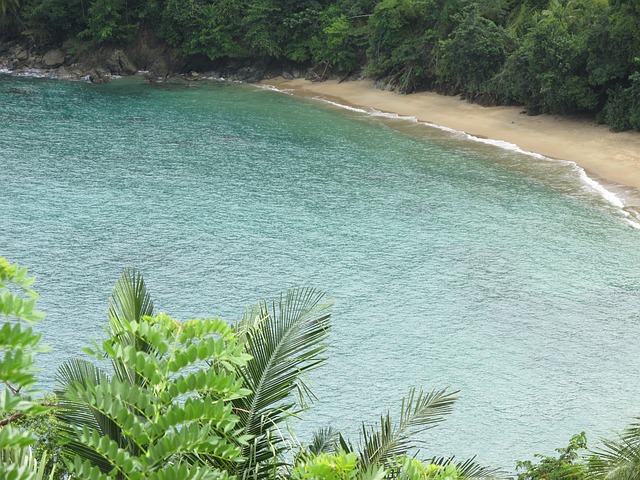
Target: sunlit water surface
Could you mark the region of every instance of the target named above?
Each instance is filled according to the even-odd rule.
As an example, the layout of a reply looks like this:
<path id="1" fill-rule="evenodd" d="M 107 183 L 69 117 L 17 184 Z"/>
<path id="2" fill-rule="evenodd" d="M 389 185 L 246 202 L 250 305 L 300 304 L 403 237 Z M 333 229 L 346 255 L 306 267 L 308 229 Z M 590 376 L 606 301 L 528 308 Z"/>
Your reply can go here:
<path id="1" fill-rule="evenodd" d="M 108 296 L 123 267 L 136 266 L 144 273 L 158 309 L 180 318 L 217 315 L 235 321 L 247 305 L 292 286 L 309 285 L 328 291 L 335 300 L 329 362 L 312 377 L 318 401 L 295 430 L 304 441 L 318 426 L 333 425 L 356 439 L 360 421 L 374 422 L 385 409 L 399 410 L 399 400 L 411 386 L 460 389 L 461 397 L 448 421 L 425 435 L 425 455 L 477 456 L 480 461 L 513 470 L 513 461 L 564 446 L 572 434 L 585 429 L 592 441 L 623 427 L 640 409 L 640 294 L 640 232 L 631 228 L 619 211 L 583 182 L 575 168 L 471 142 L 421 125 L 389 121 L 274 92 L 236 85 L 176 87 L 142 85 L 141 79 L 121 80 L 104 86 L 0 76 L 0 254 L 31 267 L 47 318 L 41 328 L 52 353 L 40 356 L 42 389 L 52 389 L 57 365 L 103 334 Z"/>

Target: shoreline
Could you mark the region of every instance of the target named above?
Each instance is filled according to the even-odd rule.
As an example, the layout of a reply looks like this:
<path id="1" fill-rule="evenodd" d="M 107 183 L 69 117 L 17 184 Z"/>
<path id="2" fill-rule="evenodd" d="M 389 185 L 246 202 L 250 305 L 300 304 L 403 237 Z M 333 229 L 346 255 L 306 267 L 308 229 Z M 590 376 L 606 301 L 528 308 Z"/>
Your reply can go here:
<path id="1" fill-rule="evenodd" d="M 611 132 L 606 125 L 599 125 L 590 119 L 543 114 L 535 116 L 527 116 L 521 106 L 495 106 L 487 107 L 467 102 L 458 96 L 446 96 L 431 92 L 419 92 L 406 95 L 376 88 L 371 80 L 313 82 L 302 78 L 290 79 L 276 77 L 259 81 L 253 84 L 297 96 L 325 101 L 340 107 L 368 113 L 377 113 L 393 118 L 413 120 L 428 127 L 463 135 L 472 140 L 511 150 L 535 157 L 574 164 L 579 171 L 583 181 L 614 206 L 621 209 L 633 227 L 640 229 L 640 132 Z M 80 76 L 54 70 L 32 69 L 13 71 L 0 65 L 0 74 L 19 76 L 82 81 L 93 83 L 88 74 Z M 182 75 L 167 78 L 179 78 L 187 82 L 196 80 L 229 81 L 223 78 L 216 78 L 198 74 L 194 78 Z M 149 72 L 137 72 L 135 77 Z"/>
<path id="2" fill-rule="evenodd" d="M 301 79 L 289 80 L 280 77 L 263 81 L 259 84 L 301 97 L 316 98 L 355 108 L 408 117 L 436 128 L 453 130 L 481 140 L 486 139 L 496 142 L 506 142 L 529 154 L 539 155 L 554 160 L 572 162 L 584 170 L 593 183 L 601 184 L 600 189 L 593 185 L 605 198 L 624 210 L 631 210 L 635 217 L 640 209 L 640 134 L 636 132 L 611 132 L 606 125 L 598 125 L 586 119 L 560 117 L 546 114 L 531 116 L 522 113 L 524 107 L 504 106 L 486 107 L 464 101 L 457 96 L 445 96 L 432 92 L 420 92 L 407 95 L 376 89 L 372 81 L 365 80 L 342 82 L 331 80 L 317 83 Z M 620 205 L 606 196 L 607 192 L 616 196 Z"/>

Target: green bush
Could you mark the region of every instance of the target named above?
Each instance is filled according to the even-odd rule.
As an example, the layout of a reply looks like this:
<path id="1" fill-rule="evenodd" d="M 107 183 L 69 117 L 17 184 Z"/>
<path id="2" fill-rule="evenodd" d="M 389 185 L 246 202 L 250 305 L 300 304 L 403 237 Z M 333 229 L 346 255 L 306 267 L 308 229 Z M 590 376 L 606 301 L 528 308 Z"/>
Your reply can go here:
<path id="1" fill-rule="evenodd" d="M 473 98 L 488 91 L 487 84 L 498 72 L 502 67 L 507 55 L 511 41 L 506 31 L 491 20 L 483 17 L 478 6 L 474 4 L 457 17 L 458 24 L 446 40 L 442 40 L 439 44 L 439 60 L 436 71 L 438 83 L 441 89 L 453 93 L 464 93 Z"/>
<path id="2" fill-rule="evenodd" d="M 519 47 L 507 60 L 504 71 L 500 74 L 498 83 L 503 101 L 525 104 L 533 113 L 542 112 L 563 114 L 586 111 L 594 111 L 598 105 L 598 94 L 589 81 L 587 66 L 590 47 L 588 40 L 591 26 L 608 13 L 605 3 L 594 0 L 583 0 L 578 2 L 562 1 L 553 1 L 548 10 L 534 14 L 534 25 L 521 40 Z"/>
<path id="3" fill-rule="evenodd" d="M 367 50 L 368 63 L 367 72 L 375 78 L 381 78 L 401 92 L 408 93 L 425 87 L 433 83 L 435 65 L 432 51 L 438 40 L 436 31 L 439 14 L 435 0 L 383 0 L 377 4 L 369 21 L 369 46 Z"/>
<path id="4" fill-rule="evenodd" d="M 587 476 L 588 468 L 580 459 L 579 451 L 586 449 L 587 443 L 586 434 L 582 432 L 570 438 L 569 444 L 566 448 L 562 448 L 555 450 L 559 453 L 559 457 L 553 457 L 536 454 L 535 457 L 541 459 L 536 463 L 529 461 L 521 461 L 516 463 L 516 470 L 523 470 L 518 475 L 518 480 L 586 480 L 590 477 Z"/>
<path id="5" fill-rule="evenodd" d="M 31 287 L 34 281 L 34 277 L 28 277 L 28 270 L 12 263 L 0 256 L 0 318 L 4 320 L 0 327 L 0 381 L 4 386 L 0 393 L 0 410 L 4 419 L 0 427 L 0 478 L 16 480 L 31 480 L 38 465 L 33 459 L 25 455 L 29 446 L 33 445 L 38 439 L 33 433 L 15 426 L 15 421 L 25 415 L 41 415 L 50 410 L 29 398 L 30 389 L 36 382 L 33 354 L 48 350 L 40 345 L 41 334 L 36 334 L 28 324 L 40 321 L 44 318 L 44 314 L 36 309 L 36 301 L 39 296 Z"/>

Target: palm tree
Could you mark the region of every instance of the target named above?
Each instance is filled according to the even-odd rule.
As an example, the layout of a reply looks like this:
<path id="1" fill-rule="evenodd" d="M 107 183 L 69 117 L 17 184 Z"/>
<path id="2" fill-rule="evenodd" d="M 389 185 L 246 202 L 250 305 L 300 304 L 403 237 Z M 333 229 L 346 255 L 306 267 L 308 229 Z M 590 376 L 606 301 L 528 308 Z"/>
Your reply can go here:
<path id="1" fill-rule="evenodd" d="M 323 293 L 310 288 L 291 289 L 273 302 L 262 301 L 246 312 L 241 321 L 236 324 L 235 329 L 240 339 L 245 345 L 245 351 L 253 357 L 246 365 L 237 369 L 237 373 L 243 380 L 244 386 L 251 390 L 251 394 L 233 401 L 235 412 L 239 415 L 244 434 L 253 438 L 243 449 L 244 462 L 227 466 L 229 473 L 240 479 L 261 479 L 272 478 L 285 463 L 281 455 L 289 449 L 284 424 L 288 419 L 301 413 L 314 398 L 306 375 L 325 361 L 324 353 L 330 327 L 329 320 L 331 303 Z M 293 400 L 294 394 L 298 396 L 298 401 Z"/>
<path id="2" fill-rule="evenodd" d="M 331 453 L 340 451 L 357 453 L 360 469 L 364 472 L 376 472 L 381 468 L 389 472 L 387 478 L 394 478 L 400 467 L 397 460 L 411 454 L 417 456 L 419 447 L 425 446 L 420 434 L 442 423 L 453 410 L 453 406 L 458 397 L 458 391 L 450 392 L 446 389 L 427 392 L 411 388 L 408 395 L 402 399 L 398 422 L 393 420 L 389 411 L 380 417 L 379 425 L 371 426 L 363 423 L 357 449 L 338 432 L 330 428 L 322 429 L 314 435 L 312 442 L 300 455 L 316 455 L 320 453 Z M 455 465 L 459 474 L 468 479 L 493 478 L 500 475 L 500 471 L 480 466 L 471 459 L 459 462 L 449 457 L 433 457 L 424 461 L 428 464 L 433 464 L 442 466 Z"/>
<path id="3" fill-rule="evenodd" d="M 191 461 L 204 461 L 215 467 L 221 468 L 241 479 L 269 478 L 283 464 L 282 453 L 288 449 L 283 424 L 289 418 L 306 408 L 305 400 L 313 400 L 306 374 L 324 362 L 325 341 L 329 331 L 330 303 L 324 294 L 309 288 L 292 289 L 272 302 L 263 301 L 247 311 L 242 319 L 234 327 L 236 334 L 244 345 L 244 352 L 252 357 L 247 363 L 234 366 L 235 373 L 252 393 L 232 400 L 233 411 L 239 418 L 239 438 L 251 438 L 250 442 L 242 446 L 243 461 L 230 462 L 213 456 L 201 455 Z M 74 385 L 96 385 L 108 377 L 107 373 L 86 360 L 73 359 L 61 365 L 57 377 L 59 387 L 56 393 L 60 399 L 60 408 L 57 413 L 63 436 L 69 440 L 65 447 L 68 456 L 77 455 L 107 473 L 112 467 L 109 459 L 89 448 L 81 441 L 74 439 L 74 430 L 85 427 L 113 441 L 123 450 L 133 455 L 137 455 L 137 448 L 123 432 L 117 423 L 98 409 L 86 403 L 69 400 L 67 393 Z M 125 324 L 153 315 L 153 304 L 141 273 L 132 269 L 126 269 L 115 285 L 109 304 L 109 333 L 124 347 L 133 345 L 136 351 L 155 355 L 154 347 L 126 330 Z M 114 376 L 119 381 L 144 387 L 147 380 L 134 369 L 118 361 L 112 361 Z M 299 394 L 300 402 L 292 400 L 294 392 Z"/>
<path id="4" fill-rule="evenodd" d="M 232 328 L 248 360 L 229 366 L 246 390 L 228 401 L 237 419 L 231 440 L 236 439 L 240 454 L 234 461 L 208 454 L 186 454 L 181 461 L 197 464 L 205 464 L 242 480 L 263 480 L 281 478 L 286 475 L 291 448 L 284 428 L 287 420 L 305 410 L 314 397 L 307 374 L 324 363 L 330 324 L 330 302 L 325 294 L 310 288 L 291 289 L 271 302 L 263 301 L 251 308 Z M 452 410 L 458 393 L 441 390 L 428 393 L 412 388 L 401 406 L 399 420 L 395 423 L 387 411 L 376 427 L 363 425 L 358 450 L 334 430 L 324 429 L 304 454 L 336 449 L 356 453 L 363 471 L 375 473 L 393 467 L 398 458 L 415 450 L 420 444 L 417 435 L 440 424 Z M 137 446 L 113 418 L 86 402 L 76 402 L 66 392 L 80 386 L 94 386 L 108 378 L 106 373 L 85 360 L 71 360 L 61 367 L 58 374 L 60 403 L 61 407 L 58 417 L 68 439 L 67 451 L 108 473 L 113 467 L 108 458 L 87 447 L 85 442 L 74 440 L 73 432 L 85 427 L 111 440 L 118 448 L 130 455 L 137 455 Z M 134 270 L 125 270 L 115 286 L 109 304 L 109 333 L 122 348 L 133 347 L 134 351 L 154 356 L 162 355 L 151 343 L 132 333 L 126 326 L 153 314 L 153 303 L 140 273 Z M 148 379 L 137 369 L 115 359 L 112 363 L 115 381 L 145 388 Z M 457 463 L 450 458 L 432 458 L 429 462 L 441 465 L 455 464 L 466 478 L 487 477 L 492 471 L 478 466 L 472 461 Z M 203 399 L 215 403 L 219 398 L 209 391 Z M 219 366 L 214 359 L 207 362 L 213 371 Z"/>
<path id="5" fill-rule="evenodd" d="M 593 451 L 595 455 L 588 460 L 589 472 L 588 474 L 589 478 L 601 480 L 635 480 L 640 478 L 640 424 L 634 423 L 629 426 L 614 440 L 603 440 L 603 447 L 597 450 Z M 635 420 L 640 421 L 640 418 Z"/>
<path id="6" fill-rule="evenodd" d="M 109 358 L 114 372 L 110 375 L 85 360 L 71 360 L 61 367 L 58 374 L 60 389 L 56 392 L 60 398 L 58 416 L 61 436 L 64 440 L 63 455 L 71 472 L 80 478 L 111 479 L 149 478 L 153 479 L 216 480 L 229 478 L 225 468 L 211 468 L 203 459 L 209 457 L 218 458 L 223 466 L 240 460 L 240 446 L 246 442 L 230 401 L 249 393 L 233 370 L 235 366 L 244 366 L 249 359 L 231 326 L 218 319 L 197 319 L 180 322 L 162 313 L 152 318 L 153 305 L 141 275 L 136 270 L 125 270 L 115 286 L 109 307 L 110 326 L 107 340 L 85 351 L 100 359 Z"/>
<path id="7" fill-rule="evenodd" d="M 103 378 L 107 378 L 107 373 L 86 359 L 73 358 L 63 363 L 58 371 L 56 379 L 59 386 L 55 393 L 60 400 L 56 412 L 61 435 L 71 439 L 64 447 L 69 454 L 77 454 L 98 466 L 105 472 L 110 470 L 111 465 L 105 458 L 73 438 L 72 432 L 75 427 L 82 426 L 94 429 L 118 444 L 118 446 L 135 454 L 136 448 L 122 434 L 120 427 L 104 413 L 82 402 L 69 401 L 66 397 L 66 392 L 76 383 L 86 386 L 99 383 Z M 142 276 L 136 269 L 125 269 L 115 285 L 110 298 L 108 312 L 111 334 L 120 337 L 123 345 L 134 343 L 136 339 L 124 332 L 123 326 L 125 322 L 139 321 L 145 316 L 153 316 L 153 303 Z M 112 360 L 112 366 L 118 380 L 127 380 L 132 384 L 144 384 L 144 379 L 137 377 L 125 365 Z M 137 344 L 138 351 L 148 351 L 150 346 Z"/>

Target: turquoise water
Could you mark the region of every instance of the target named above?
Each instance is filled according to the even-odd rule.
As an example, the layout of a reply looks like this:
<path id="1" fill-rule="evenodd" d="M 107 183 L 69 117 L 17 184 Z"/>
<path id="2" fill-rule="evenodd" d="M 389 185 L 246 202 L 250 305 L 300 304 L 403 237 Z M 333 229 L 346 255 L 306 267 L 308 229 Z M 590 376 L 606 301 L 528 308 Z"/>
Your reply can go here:
<path id="1" fill-rule="evenodd" d="M 103 333 L 109 293 L 123 266 L 136 266 L 144 272 L 158 309 L 180 318 L 217 315 L 235 321 L 247 305 L 292 286 L 311 285 L 328 291 L 335 300 L 329 363 L 313 377 L 318 402 L 297 429 L 303 440 L 318 426 L 330 424 L 355 436 L 361 420 L 374 421 L 387 407 L 396 411 L 410 385 L 461 390 L 461 398 L 448 421 L 425 436 L 425 454 L 477 456 L 480 461 L 513 469 L 513 461 L 565 445 L 571 435 L 585 429 L 593 441 L 623 427 L 639 410 L 640 334 L 640 232 L 630 227 L 621 212 L 583 182 L 577 169 L 469 141 L 424 126 L 346 111 L 323 103 L 241 85 L 148 86 L 133 78 L 102 86 L 0 76 L 0 254 L 31 267 L 48 317 L 41 327 L 53 353 L 41 356 L 43 389 L 51 389 L 56 366 Z"/>

